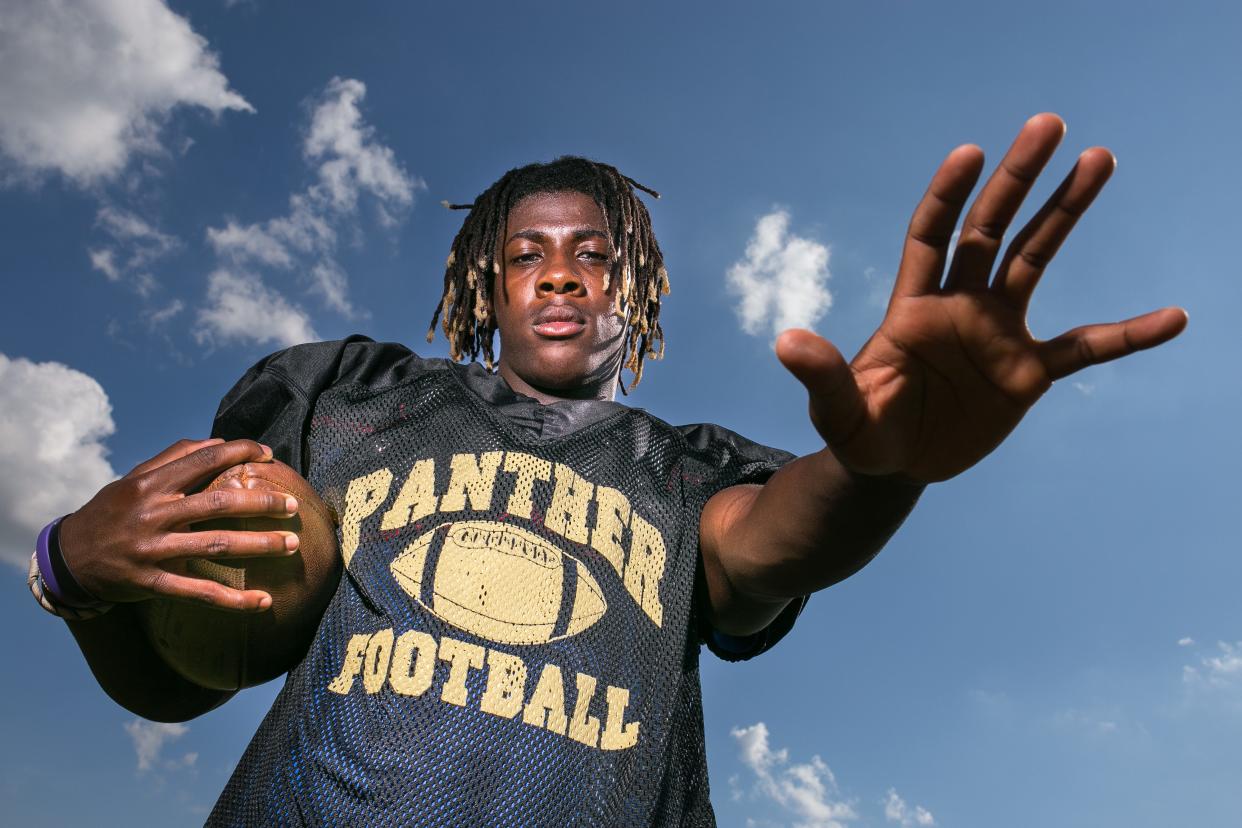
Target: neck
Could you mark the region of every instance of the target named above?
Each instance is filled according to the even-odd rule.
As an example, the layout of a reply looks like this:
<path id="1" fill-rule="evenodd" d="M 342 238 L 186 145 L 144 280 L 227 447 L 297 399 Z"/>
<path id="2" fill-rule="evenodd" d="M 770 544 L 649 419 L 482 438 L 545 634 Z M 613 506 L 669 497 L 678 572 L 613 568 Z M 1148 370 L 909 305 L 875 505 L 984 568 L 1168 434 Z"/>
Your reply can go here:
<path id="1" fill-rule="evenodd" d="M 566 400 L 592 400 L 611 401 L 615 400 L 618 378 L 614 371 L 603 378 L 588 377 L 580 384 L 565 388 L 547 388 L 530 383 L 509 368 L 502 359 L 498 367 L 498 372 L 513 391 L 532 398 L 544 405 Z"/>

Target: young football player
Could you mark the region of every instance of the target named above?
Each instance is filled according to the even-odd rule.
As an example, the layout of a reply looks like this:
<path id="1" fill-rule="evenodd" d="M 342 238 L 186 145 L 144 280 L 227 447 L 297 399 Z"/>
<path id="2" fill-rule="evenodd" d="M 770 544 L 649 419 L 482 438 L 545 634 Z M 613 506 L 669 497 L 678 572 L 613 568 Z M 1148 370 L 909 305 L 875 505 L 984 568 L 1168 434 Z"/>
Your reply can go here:
<path id="1" fill-rule="evenodd" d="M 194 686 L 160 663 L 138 628 L 133 602 L 164 595 L 244 612 L 264 611 L 270 597 L 178 573 L 186 557 L 287 555 L 297 540 L 279 532 L 185 531 L 205 517 L 288 514 L 284 496 L 245 489 L 197 495 L 194 488 L 234 464 L 278 457 L 302 473 L 340 515 L 344 576 L 307 656 L 292 672 L 216 805 L 211 824 L 702 825 L 711 822 L 697 664 L 702 643 L 726 659 L 748 658 L 768 648 L 789 629 L 806 596 L 854 574 L 878 552 L 928 484 L 956 476 L 994 450 L 1052 383 L 1085 367 L 1165 342 L 1184 329 L 1186 313 L 1171 307 L 1118 323 L 1086 326 L 1040 342 L 1025 327 L 1027 304 L 1048 263 L 1114 169 L 1108 150 L 1089 148 L 1036 216 L 1004 247 L 1007 226 L 1064 134 L 1060 118 L 1042 114 L 1029 120 L 966 214 L 951 262 L 950 239 L 984 164 L 980 149 L 962 145 L 947 156 L 913 214 L 891 299 L 880 327 L 851 361 L 811 331 L 787 331 L 777 341 L 777 357 L 806 387 L 823 450 L 797 459 L 710 424 L 677 427 L 613 401 L 619 382 L 638 383 L 647 359 L 663 354 L 660 301 L 670 282 L 636 183 L 610 166 L 573 157 L 512 170 L 473 201 L 449 255 L 438 321 L 449 341 L 451 360 L 420 359 L 403 346 L 359 338 L 291 347 L 256 364 L 223 399 L 210 440 L 181 441 L 136 468 L 44 534 L 56 589 L 40 581 L 47 602 L 65 617 L 104 690 L 133 712 L 158 720 L 184 720 L 220 705 L 230 694 Z"/>

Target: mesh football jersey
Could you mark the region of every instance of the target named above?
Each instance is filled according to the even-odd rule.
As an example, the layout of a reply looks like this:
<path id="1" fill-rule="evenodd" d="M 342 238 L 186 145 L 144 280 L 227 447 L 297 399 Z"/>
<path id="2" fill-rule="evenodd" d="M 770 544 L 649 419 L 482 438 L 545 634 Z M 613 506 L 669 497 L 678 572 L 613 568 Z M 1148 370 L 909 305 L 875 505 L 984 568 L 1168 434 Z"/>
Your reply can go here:
<path id="1" fill-rule="evenodd" d="M 308 653 L 287 679 L 208 820 L 213 825 L 641 826 L 714 824 L 707 786 L 698 668 L 701 630 L 698 522 L 705 500 L 725 486 L 764 479 L 791 456 L 755 445 L 717 426 L 672 427 L 640 410 L 609 402 L 567 402 L 541 407 L 481 368 L 418 358 L 402 347 L 356 339 L 291 348 L 256 365 L 223 401 L 214 432 L 219 436 L 260 438 L 303 474 L 338 514 L 345 572 Z M 724 657 L 747 657 L 771 645 L 793 622 L 795 606 L 759 637 L 723 647 Z"/>

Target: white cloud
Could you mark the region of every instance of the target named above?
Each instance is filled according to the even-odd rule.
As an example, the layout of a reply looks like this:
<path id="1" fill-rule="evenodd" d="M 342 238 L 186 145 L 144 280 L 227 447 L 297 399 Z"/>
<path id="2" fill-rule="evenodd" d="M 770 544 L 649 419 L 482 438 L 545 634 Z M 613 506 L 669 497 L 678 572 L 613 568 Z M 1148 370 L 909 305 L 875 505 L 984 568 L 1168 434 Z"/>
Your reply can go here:
<path id="1" fill-rule="evenodd" d="M 118 174 L 135 154 L 164 153 L 159 132 L 177 106 L 201 107 L 216 115 L 228 110 L 253 111 L 251 105 L 230 88 L 204 38 L 194 32 L 186 19 L 170 10 L 161 0 L 7 0 L 0 17 L 0 152 L 25 174 L 56 170 L 83 186 Z"/>
<path id="2" fill-rule="evenodd" d="M 1177 644 L 1182 647 L 1191 646 L 1195 644 L 1194 638 L 1188 637 L 1183 637 L 1178 640 Z"/>
<path id="3" fill-rule="evenodd" d="M 1234 643 L 1219 641 L 1217 645 L 1218 655 L 1201 657 L 1199 664 L 1195 666 L 1186 665 L 1183 669 L 1183 679 L 1187 684 L 1220 689 L 1242 688 L 1242 641 Z"/>
<path id="4" fill-rule="evenodd" d="M 165 323 L 182 312 L 186 308 L 181 299 L 175 299 L 167 305 L 149 312 L 146 316 L 151 327 L 157 327 Z"/>
<path id="5" fill-rule="evenodd" d="M 1079 381 L 1075 381 L 1071 383 L 1075 389 L 1085 396 L 1091 396 L 1095 390 L 1095 384 Z"/>
<path id="6" fill-rule="evenodd" d="M 317 336 L 305 312 L 265 285 L 258 274 L 234 272 L 220 268 L 209 275 L 207 305 L 199 311 L 194 335 L 199 344 L 212 345 L 234 342 L 251 342 L 259 344 L 274 344 L 282 347 L 318 340 Z"/>
<path id="7" fill-rule="evenodd" d="M 363 121 L 360 105 L 367 90 L 363 83 L 354 79 L 333 78 L 316 100 L 303 143 L 303 155 L 308 164 L 314 165 L 315 181 L 290 197 L 288 214 L 246 225 L 230 218 L 223 227 L 207 229 L 207 239 L 219 258 L 233 267 L 253 268 L 262 267 L 305 274 L 306 286 L 332 310 L 350 319 L 365 315 L 353 307 L 348 295 L 348 276 L 335 257 L 339 241 L 336 225 L 355 221 L 360 197 L 368 197 L 374 204 L 381 225 L 393 227 L 412 205 L 416 191 L 425 187 L 421 179 L 408 173 L 397 160 L 392 149 L 376 141 L 374 128 Z"/>
<path id="8" fill-rule="evenodd" d="M 788 233 L 790 215 L 786 210 L 778 209 L 759 219 L 745 252 L 745 257 L 732 265 L 725 276 L 729 290 L 738 297 L 737 313 L 742 326 L 747 333 L 759 335 L 767 331 L 774 336 L 787 328 L 809 328 L 829 310 L 833 300 L 826 286 L 830 273 L 828 267 L 830 252 L 826 245 Z"/>
<path id="9" fill-rule="evenodd" d="M 361 81 L 336 77 L 330 81 L 314 112 L 304 146 L 304 154 L 308 161 L 320 162 L 319 178 L 326 194 L 338 211 L 351 212 L 355 209 L 359 191 L 369 192 L 378 198 L 382 205 L 403 206 L 412 203 L 415 187 L 422 187 L 422 182 L 409 176 L 401 167 L 391 149 L 373 141 L 374 129 L 363 123 L 359 105 L 366 92 L 366 87 Z"/>
<path id="10" fill-rule="evenodd" d="M 120 271 L 115 261 L 115 252 L 111 249 L 103 248 L 105 249 L 92 250 L 88 251 L 92 267 L 104 273 L 108 280 L 114 282 L 119 281 L 121 276 Z"/>
<path id="11" fill-rule="evenodd" d="M 108 460 L 103 440 L 115 431 L 108 395 L 92 377 L 57 362 L 37 363 L 0 354 L 0 479 L 0 559 L 24 568 L 28 563 L 37 531 L 51 519 L 75 510 L 117 476 Z"/>
<path id="12" fill-rule="evenodd" d="M 790 764 L 787 749 L 773 750 L 770 746 L 767 726 L 760 722 L 745 728 L 736 728 L 731 731 L 739 746 L 741 761 L 754 773 L 754 793 L 774 803 L 794 817 L 799 828 L 842 828 L 844 822 L 858 819 L 852 804 L 841 800 L 836 780 L 828 766 L 816 755 L 806 764 Z"/>
<path id="13" fill-rule="evenodd" d="M 256 225 L 239 226 L 234 220 L 229 220 L 223 229 L 207 228 L 207 239 L 217 254 L 238 262 L 251 260 L 261 264 L 283 268 L 291 268 L 295 262 L 284 243 L 271 233 Z"/>
<path id="14" fill-rule="evenodd" d="M 867 297 L 866 301 L 869 306 L 880 309 L 886 308 L 890 298 L 893 286 L 893 278 L 888 275 L 882 276 L 875 267 L 867 267 L 864 271 L 864 280 L 868 287 Z"/>
<path id="15" fill-rule="evenodd" d="M 936 826 L 933 815 L 923 807 L 916 805 L 912 810 L 907 804 L 897 793 L 894 789 L 890 788 L 884 801 L 885 817 L 888 822 L 894 822 L 905 828 L 913 828 L 913 826 Z"/>
<path id="16" fill-rule="evenodd" d="M 176 237 L 162 232 L 134 213 L 112 206 L 104 206 L 97 213 L 96 224 L 112 238 L 112 246 L 88 250 L 92 266 L 105 274 L 109 281 L 117 282 L 127 277 L 133 288 L 142 296 L 149 296 L 159 285 L 147 268 L 179 249 L 181 242 Z"/>
<path id="17" fill-rule="evenodd" d="M 146 772 L 160 764 L 160 756 L 166 744 L 179 739 L 189 731 L 189 727 L 179 723 L 163 723 L 134 719 L 123 726 L 131 738 L 137 755 L 137 771 Z M 181 760 L 173 761 L 174 765 L 192 766 L 197 760 L 197 753 L 187 753 Z"/>
<path id="18" fill-rule="evenodd" d="M 1094 736 L 1105 736 L 1118 733 L 1121 716 L 1120 711 L 1116 709 L 1101 712 L 1097 711 L 1086 711 L 1074 708 L 1057 711 L 1052 717 L 1053 723 L 1059 727 Z"/>
<path id="19" fill-rule="evenodd" d="M 312 265 L 310 276 L 313 291 L 322 297 L 325 304 L 330 308 L 348 317 L 354 316 L 355 312 L 347 297 L 348 283 L 347 273 L 332 259 L 325 259 Z"/>

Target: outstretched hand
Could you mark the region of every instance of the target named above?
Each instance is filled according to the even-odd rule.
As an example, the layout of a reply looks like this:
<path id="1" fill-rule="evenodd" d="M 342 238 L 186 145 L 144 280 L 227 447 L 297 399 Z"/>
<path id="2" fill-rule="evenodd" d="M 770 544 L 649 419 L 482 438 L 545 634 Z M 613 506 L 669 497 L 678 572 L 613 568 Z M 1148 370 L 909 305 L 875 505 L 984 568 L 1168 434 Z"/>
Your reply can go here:
<path id="1" fill-rule="evenodd" d="M 1086 367 L 1164 343 L 1182 331 L 1188 318 L 1180 308 L 1164 308 L 1122 322 L 1082 326 L 1045 341 L 1035 340 L 1026 325 L 1029 300 L 1050 260 L 1113 172 L 1115 161 L 1108 149 L 1086 149 L 1062 184 L 1009 245 L 993 272 L 1006 229 L 1064 134 L 1064 122 L 1053 114 L 1030 118 L 966 215 L 951 264 L 944 271 L 953 230 L 983 167 L 983 152 L 973 144 L 956 148 L 943 162 L 911 219 L 894 288 L 882 325 L 848 364 L 834 345 L 808 331 L 786 331 L 777 342 L 777 355 L 809 390 L 812 422 L 840 462 L 853 472 L 871 475 L 897 475 L 921 484 L 946 479 L 968 468 L 993 451 L 1053 382 Z"/>

